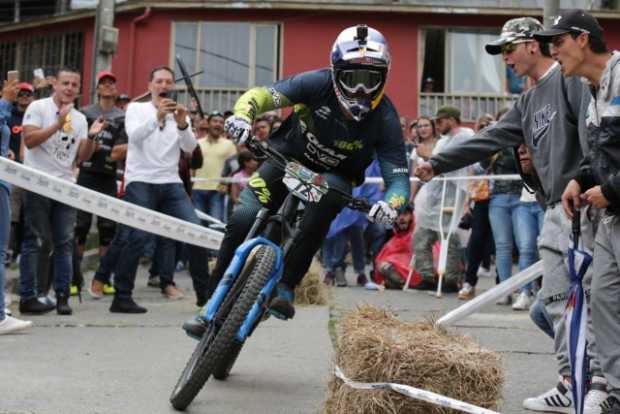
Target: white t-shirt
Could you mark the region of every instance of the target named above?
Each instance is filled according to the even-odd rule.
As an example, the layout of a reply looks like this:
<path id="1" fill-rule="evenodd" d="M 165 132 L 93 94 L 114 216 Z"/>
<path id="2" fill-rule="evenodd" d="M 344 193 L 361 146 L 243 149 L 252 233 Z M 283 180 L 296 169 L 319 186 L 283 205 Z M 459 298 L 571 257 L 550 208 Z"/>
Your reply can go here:
<path id="1" fill-rule="evenodd" d="M 157 118 L 157 110 L 151 101 L 142 103 L 131 103 L 127 108 L 125 119 L 125 126 L 128 138 L 128 146 L 125 175 L 125 186 L 133 182 L 145 182 L 154 184 L 181 183 L 178 171 L 178 167 L 181 151 L 191 153 L 197 145 L 195 137 L 191 129 L 189 118 L 187 120 L 189 126 L 184 130 L 179 130 L 172 114 L 166 114 L 164 128 L 161 130 Z"/>
<path id="2" fill-rule="evenodd" d="M 86 118 L 83 114 L 74 108 L 67 116 L 65 125 L 51 136 L 44 142 L 33 148 L 25 148 L 24 164 L 59 178 L 71 181 L 75 180 L 72 170 L 81 140 L 87 139 L 88 129 Z M 35 101 L 28 106 L 23 119 L 23 126 L 33 126 L 44 129 L 57 122 L 59 109 L 52 97 Z"/>

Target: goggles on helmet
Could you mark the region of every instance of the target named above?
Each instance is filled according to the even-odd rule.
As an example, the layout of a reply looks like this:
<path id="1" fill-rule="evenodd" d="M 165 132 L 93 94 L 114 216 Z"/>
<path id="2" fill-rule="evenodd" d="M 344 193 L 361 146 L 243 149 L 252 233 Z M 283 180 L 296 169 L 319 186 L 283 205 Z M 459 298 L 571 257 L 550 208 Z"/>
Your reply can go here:
<path id="1" fill-rule="evenodd" d="M 337 81 L 342 93 L 348 97 L 353 97 L 361 95 L 365 96 L 372 96 L 383 86 L 384 74 L 380 71 L 368 69 L 352 69 L 350 70 L 341 70 L 337 72 Z"/>

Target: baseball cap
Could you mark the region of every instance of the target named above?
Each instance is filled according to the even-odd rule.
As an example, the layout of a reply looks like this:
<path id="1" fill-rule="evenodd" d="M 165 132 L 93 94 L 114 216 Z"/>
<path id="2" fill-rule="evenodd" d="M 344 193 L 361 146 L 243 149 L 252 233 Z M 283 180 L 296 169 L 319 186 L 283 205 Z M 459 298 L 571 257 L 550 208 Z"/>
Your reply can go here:
<path id="1" fill-rule="evenodd" d="M 117 81 L 116 77 L 111 71 L 103 70 L 98 73 L 96 78 L 97 80 L 97 84 L 99 84 L 102 79 L 108 77 L 106 78 L 110 78 L 115 82 Z"/>
<path id="2" fill-rule="evenodd" d="M 21 82 L 16 85 L 17 90 L 26 90 L 30 92 L 34 92 L 34 88 L 33 87 L 30 83 L 26 82 Z"/>
<path id="3" fill-rule="evenodd" d="M 553 26 L 549 29 L 540 31 L 533 36 L 538 40 L 546 42 L 550 42 L 553 37 L 570 32 L 581 32 L 590 34 L 590 36 L 602 39 L 603 35 L 603 30 L 596 19 L 592 15 L 585 11 L 580 9 L 572 9 L 563 12 L 555 18 Z"/>
<path id="4" fill-rule="evenodd" d="M 436 114 L 435 118 L 438 119 L 445 118 L 449 118 L 451 117 L 456 119 L 460 119 L 461 115 L 461 113 L 459 109 L 455 107 L 449 106 L 444 106 L 439 108 Z"/>
<path id="5" fill-rule="evenodd" d="M 544 29 L 543 25 L 537 19 L 530 17 L 522 17 L 520 18 L 515 18 L 507 21 L 502 28 L 502 30 L 499 38 L 489 43 L 485 46 L 485 50 L 492 55 L 496 55 L 502 53 L 502 46 L 510 43 L 521 42 L 533 39 L 534 33 Z"/>

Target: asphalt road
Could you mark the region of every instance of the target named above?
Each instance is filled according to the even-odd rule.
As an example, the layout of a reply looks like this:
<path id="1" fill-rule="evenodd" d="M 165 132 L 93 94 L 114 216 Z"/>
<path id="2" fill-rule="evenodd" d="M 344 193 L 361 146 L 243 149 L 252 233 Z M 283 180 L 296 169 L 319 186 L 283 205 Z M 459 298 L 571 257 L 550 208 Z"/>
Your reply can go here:
<path id="1" fill-rule="evenodd" d="M 54 313 L 30 318 L 36 326 L 26 333 L 0 337 L 0 413 L 72 414 L 99 413 L 174 413 L 167 399 L 195 343 L 181 332 L 180 324 L 196 310 L 190 290 L 191 283 L 185 271 L 177 274 L 177 282 L 188 295 L 183 301 L 168 301 L 156 289 L 146 288 L 146 272 L 142 268 L 137 282 L 136 301 L 150 309 L 145 315 L 121 315 L 108 313 L 110 297 L 97 302 L 86 295 L 83 304 L 72 298 L 74 316 L 62 317 Z M 246 346 L 228 380 L 224 382 L 210 380 L 187 411 L 191 413 L 318 413 L 326 396 L 326 384 L 331 370 L 332 348 L 329 332 L 330 307 L 299 307 L 294 321 L 284 322 L 271 319 L 261 325 Z M 491 305 L 480 313 L 472 315 L 455 328 L 472 336 L 485 346 L 502 354 L 507 372 L 502 413 L 520 413 L 523 398 L 545 391 L 556 383 L 555 365 L 550 340 L 537 330 L 524 313 L 517 313 L 507 308 Z M 331 317 L 337 319 L 343 312 L 362 302 L 391 307 L 403 318 L 413 320 L 433 314 L 440 314 L 459 305 L 459 301 L 453 296 L 436 299 L 424 293 L 367 291 L 357 287 L 333 288 L 331 299 Z M 482 279 L 482 287 L 492 285 L 490 280 Z"/>

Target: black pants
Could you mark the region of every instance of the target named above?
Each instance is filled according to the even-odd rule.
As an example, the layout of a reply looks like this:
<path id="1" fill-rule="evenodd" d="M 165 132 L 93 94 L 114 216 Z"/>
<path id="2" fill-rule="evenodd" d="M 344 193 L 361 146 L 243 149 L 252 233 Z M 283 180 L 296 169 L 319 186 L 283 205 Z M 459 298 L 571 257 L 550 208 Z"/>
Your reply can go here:
<path id="1" fill-rule="evenodd" d="M 272 213 L 276 212 L 288 194 L 288 190 L 282 181 L 283 172 L 268 160 L 257 170 L 258 175 L 250 180 L 247 187 L 241 192 L 240 198 L 228 222 L 225 235 L 219 251 L 217 261 L 210 280 L 209 297 L 222 277 L 232 258 L 235 250 L 243 241 L 251 228 L 260 209 L 264 206 L 268 207 Z M 310 203 L 306 204 L 301 224 L 301 229 L 292 246 L 285 264 L 282 282 L 293 288 L 302 280 L 310 265 L 313 257 L 321 245 L 329 229 L 331 222 L 347 203 L 339 195 L 331 190 L 317 203 Z M 331 188 L 335 187 L 350 194 L 352 189 L 351 183 L 345 178 L 335 174 L 327 173 L 324 176 Z"/>
<path id="2" fill-rule="evenodd" d="M 466 249 L 466 258 L 467 264 L 466 268 L 465 281 L 472 286 L 476 286 L 478 279 L 477 274 L 480 264 L 485 262 L 490 265 L 490 255 L 493 250 L 493 238 L 489 218 L 489 201 L 476 202 L 472 210 L 472 217 L 471 234 Z"/>

